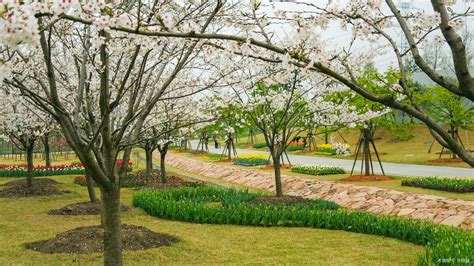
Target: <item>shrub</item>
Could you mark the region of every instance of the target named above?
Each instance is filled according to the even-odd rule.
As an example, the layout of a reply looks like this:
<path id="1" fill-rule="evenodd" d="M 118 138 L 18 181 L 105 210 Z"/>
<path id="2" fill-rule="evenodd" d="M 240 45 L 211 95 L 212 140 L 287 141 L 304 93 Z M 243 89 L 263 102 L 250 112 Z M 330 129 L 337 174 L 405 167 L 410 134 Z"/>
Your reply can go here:
<path id="1" fill-rule="evenodd" d="M 260 149 L 268 146 L 267 145 L 265 142 L 261 142 L 259 143 L 254 143 L 252 146 L 253 148 Z"/>
<path id="2" fill-rule="evenodd" d="M 409 178 L 402 180 L 402 186 L 409 186 L 437 190 L 454 192 L 465 193 L 470 192 L 474 192 L 474 179 L 452 178 L 425 177 L 418 178 Z"/>
<path id="3" fill-rule="evenodd" d="M 124 177 L 121 177 L 120 184 L 121 182 L 121 187 L 126 188 L 131 188 L 152 186 L 161 184 L 161 180 L 156 177 L 148 177 L 148 178 L 144 175 L 135 175 L 129 174 Z M 167 184 L 174 184 L 188 186 L 198 186 L 204 184 L 203 182 L 197 182 L 188 180 L 182 177 L 177 175 L 167 176 Z M 87 186 L 86 176 L 76 176 L 73 183 L 83 186 Z M 93 186 L 97 186 L 97 185 L 93 180 Z"/>
<path id="4" fill-rule="evenodd" d="M 295 145 L 291 146 L 288 146 L 286 149 L 286 151 L 290 151 L 289 152 L 293 151 L 304 150 L 304 146 L 300 145 Z"/>
<path id="5" fill-rule="evenodd" d="M 267 165 L 269 161 L 268 159 L 268 155 L 253 153 L 249 153 L 251 154 L 239 154 L 235 159 L 235 160 L 234 164 L 238 165 L 247 166 L 266 165 Z"/>
<path id="6" fill-rule="evenodd" d="M 222 158 L 222 159 L 226 159 L 227 158 L 227 154 L 225 154 L 222 156 L 222 154 L 210 153 L 206 155 L 206 158 L 210 160 L 220 160 Z"/>
<path id="7" fill-rule="evenodd" d="M 84 174 L 85 172 L 84 167 L 80 164 L 72 164 L 70 165 L 60 165 L 48 167 L 46 166 L 42 166 L 38 165 L 33 167 L 33 176 L 38 177 L 43 176 L 66 175 Z M 27 177 L 27 165 L 10 165 L 8 166 L 2 166 L 0 169 L 0 177 Z"/>
<path id="8" fill-rule="evenodd" d="M 292 172 L 307 174 L 314 175 L 323 175 L 340 174 L 344 174 L 345 172 L 343 168 L 335 166 L 315 165 L 316 166 L 310 165 L 296 165 L 292 167 Z"/>
<path id="9" fill-rule="evenodd" d="M 427 247 L 425 255 L 420 258 L 419 265 L 430 265 L 443 263 L 447 259 L 451 260 L 451 265 L 458 264 L 463 261 L 474 262 L 474 235 L 461 229 L 431 224 L 425 221 L 413 220 L 392 216 L 380 216 L 368 213 L 338 209 L 334 203 L 319 201 L 314 201 L 314 205 L 273 206 L 269 205 L 248 205 L 243 202 L 256 198 L 258 194 L 232 190 L 224 190 L 203 186 L 195 189 L 183 188 L 161 191 L 146 190 L 133 194 L 133 205 L 143 209 L 152 216 L 182 221 L 200 223 L 249 225 L 254 226 L 287 226 L 310 227 L 335 230 L 339 230 L 391 237 Z"/>

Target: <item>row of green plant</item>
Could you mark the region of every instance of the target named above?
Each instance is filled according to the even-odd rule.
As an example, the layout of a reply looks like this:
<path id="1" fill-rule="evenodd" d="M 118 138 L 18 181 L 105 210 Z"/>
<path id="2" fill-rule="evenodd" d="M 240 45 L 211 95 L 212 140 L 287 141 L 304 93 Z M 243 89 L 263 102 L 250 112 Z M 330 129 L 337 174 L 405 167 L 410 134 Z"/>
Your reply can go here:
<path id="1" fill-rule="evenodd" d="M 329 204 L 323 206 L 318 202 L 313 206 L 304 205 L 296 206 L 250 205 L 244 202 L 259 196 L 251 193 L 231 190 L 225 190 L 203 186 L 196 188 L 184 188 L 161 191 L 146 190 L 133 194 L 133 205 L 142 208 L 149 214 L 157 217 L 182 221 L 200 223 L 249 225 L 254 226 L 284 226 L 311 227 L 324 229 L 339 230 L 382 236 L 394 238 L 420 245 L 426 246 L 426 251 L 419 261 L 419 265 L 431 265 L 436 264 L 457 265 L 466 261 L 470 263 L 474 261 L 474 234 L 461 229 L 433 224 L 428 222 L 392 216 L 383 216 L 362 212 L 343 210 Z"/>
<path id="2" fill-rule="evenodd" d="M 302 145 L 291 145 L 293 146 L 288 146 L 286 149 L 286 151 L 291 152 L 291 151 L 295 151 L 304 150 L 304 146 Z"/>
<path id="3" fill-rule="evenodd" d="M 254 148 L 259 149 L 267 147 L 267 144 L 264 142 L 258 142 L 260 143 L 255 143 L 251 146 Z"/>
<path id="4" fill-rule="evenodd" d="M 419 178 L 409 178 L 402 180 L 402 185 L 407 186 L 423 188 L 444 191 L 463 193 L 474 192 L 474 179 L 462 178 L 450 178 L 428 177 L 421 177 Z"/>
<path id="5" fill-rule="evenodd" d="M 336 166 L 315 165 L 294 165 L 291 170 L 293 172 L 306 174 L 313 175 L 325 175 L 340 174 L 344 174 L 345 172 L 343 168 Z"/>
<path id="6" fill-rule="evenodd" d="M 252 153 L 248 153 L 250 154 L 239 154 L 235 159 L 235 160 L 234 164 L 239 165 L 246 166 L 250 166 L 265 165 L 269 164 L 269 156 L 264 154 Z"/>

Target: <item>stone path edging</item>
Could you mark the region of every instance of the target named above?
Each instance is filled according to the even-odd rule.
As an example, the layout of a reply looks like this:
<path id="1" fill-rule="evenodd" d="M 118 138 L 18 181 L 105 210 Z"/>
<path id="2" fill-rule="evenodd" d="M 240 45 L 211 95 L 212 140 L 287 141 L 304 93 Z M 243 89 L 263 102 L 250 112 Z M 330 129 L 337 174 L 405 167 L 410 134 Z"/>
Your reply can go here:
<path id="1" fill-rule="evenodd" d="M 289 176 L 282 176 L 282 183 L 284 191 L 287 195 L 301 196 L 308 198 L 315 198 L 333 201 L 346 208 L 361 210 L 375 213 L 402 216 L 415 219 L 424 219 L 435 223 L 455 226 L 470 230 L 474 229 L 474 201 L 457 200 L 444 197 L 411 193 L 358 185 L 337 183 L 330 181 L 321 181 Z M 201 161 L 171 153 L 167 157 L 166 163 L 174 167 L 185 171 L 200 174 L 212 178 L 221 179 L 225 181 L 274 192 L 274 179 L 272 174 L 256 170 L 235 168 Z"/>

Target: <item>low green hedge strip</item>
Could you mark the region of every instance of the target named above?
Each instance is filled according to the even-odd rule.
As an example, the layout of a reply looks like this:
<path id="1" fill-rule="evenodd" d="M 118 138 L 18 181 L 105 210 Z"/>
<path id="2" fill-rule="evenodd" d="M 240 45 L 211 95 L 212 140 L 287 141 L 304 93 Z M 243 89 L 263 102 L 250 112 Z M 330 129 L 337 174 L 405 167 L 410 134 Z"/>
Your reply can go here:
<path id="1" fill-rule="evenodd" d="M 293 146 L 288 146 L 286 149 L 286 151 L 290 152 L 293 151 L 304 150 L 304 146 L 300 145 L 295 145 Z"/>
<path id="2" fill-rule="evenodd" d="M 294 165 L 292 168 L 292 172 L 307 174 L 314 175 L 324 175 L 339 174 L 343 174 L 346 172 L 343 168 L 335 166 L 315 165 Z"/>
<path id="3" fill-rule="evenodd" d="M 254 143 L 252 146 L 253 148 L 260 149 L 268 146 L 267 145 L 265 142 L 261 142 L 259 143 Z"/>
<path id="4" fill-rule="evenodd" d="M 244 202 L 260 196 L 256 194 L 232 190 L 225 190 L 203 186 L 195 188 L 182 188 L 163 191 L 156 191 L 150 190 L 133 193 L 133 205 L 143 209 L 152 216 L 182 221 L 200 223 L 249 225 L 256 226 L 284 226 L 307 227 L 347 231 L 389 237 L 398 239 L 427 247 L 426 254 L 418 260 L 420 265 L 431 265 L 435 264 L 456 265 L 463 261 L 474 262 L 474 234 L 460 229 L 436 225 L 424 221 L 412 220 L 391 216 L 381 216 L 363 212 L 350 211 L 339 209 L 330 203 L 322 201 L 316 201 L 313 206 L 288 206 L 250 205 Z M 223 205 L 210 204 L 208 203 L 220 203 Z"/>
<path id="5" fill-rule="evenodd" d="M 437 190 L 454 192 L 463 193 L 474 192 L 474 179 L 460 178 L 450 178 L 428 177 L 421 177 L 419 178 L 407 178 L 401 181 L 403 186 L 409 186 Z"/>

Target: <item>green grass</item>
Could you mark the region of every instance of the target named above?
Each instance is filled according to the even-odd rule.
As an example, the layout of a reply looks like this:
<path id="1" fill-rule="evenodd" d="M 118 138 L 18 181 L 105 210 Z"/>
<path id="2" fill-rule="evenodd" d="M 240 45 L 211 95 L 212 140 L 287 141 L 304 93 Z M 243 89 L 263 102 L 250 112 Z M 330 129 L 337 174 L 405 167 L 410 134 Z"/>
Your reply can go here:
<path id="1" fill-rule="evenodd" d="M 380 154 L 381 160 L 385 162 L 391 162 L 412 164 L 433 165 L 438 165 L 458 167 L 471 167 L 466 163 L 462 162 L 450 163 L 446 163 L 430 162 L 440 156 L 436 153 L 441 151 L 441 146 L 437 143 L 434 144 L 430 153 L 428 153 L 429 148 L 433 139 L 426 126 L 422 125 L 417 125 L 412 128 L 410 133 L 415 137 L 407 141 L 393 142 L 394 136 L 385 129 L 381 128 L 376 131 L 375 136 L 375 141 L 377 149 Z M 341 129 L 340 132 L 350 146 L 351 152 L 355 149 L 360 133 L 358 129 Z M 461 129 L 459 132 L 461 138 L 467 149 L 474 150 L 474 132 Z M 253 149 L 251 144 L 246 144 L 248 138 L 243 138 L 237 141 L 240 148 Z M 299 151 L 288 152 L 288 153 L 312 156 L 325 156 L 323 155 L 316 155 L 315 152 Z M 345 142 L 338 133 L 331 133 L 331 136 L 335 138 L 338 142 Z M 324 144 L 323 135 L 316 135 L 316 144 Z M 257 143 L 263 141 L 263 135 L 261 134 L 255 136 Z M 355 157 L 335 156 L 330 157 L 337 158 L 352 159 Z M 443 158 L 448 158 L 448 155 L 443 155 Z M 306 136 L 306 132 L 299 135 Z"/>
<path id="2" fill-rule="evenodd" d="M 302 228 L 262 228 L 226 225 L 204 225 L 170 221 L 154 218 L 137 209 L 123 214 L 122 222 L 147 227 L 157 232 L 167 233 L 181 238 L 182 242 L 170 247 L 140 251 L 128 251 L 124 253 L 124 264 L 205 264 L 236 263 L 269 264 L 277 263 L 307 264 L 396 265 L 415 264 L 419 256 L 425 252 L 423 247 L 388 238 L 347 232 Z M 0 198 L 0 261 L 0 265 L 26 264 L 37 265 L 91 264 L 96 265 L 102 264 L 102 254 L 82 255 L 58 254 L 45 254 L 23 249 L 24 243 L 50 238 L 58 233 L 81 226 L 95 225 L 99 223 L 99 216 L 81 216 L 73 217 L 51 216 L 45 213 L 49 210 L 62 207 L 67 204 L 88 200 L 85 188 L 73 184 L 73 176 L 52 177 L 63 184 L 59 188 L 72 190 L 70 194 L 48 197 L 9 199 Z M 131 190 L 125 188 L 122 192 L 122 203 L 131 206 Z M 2 179 L 1 184 L 13 179 Z"/>

